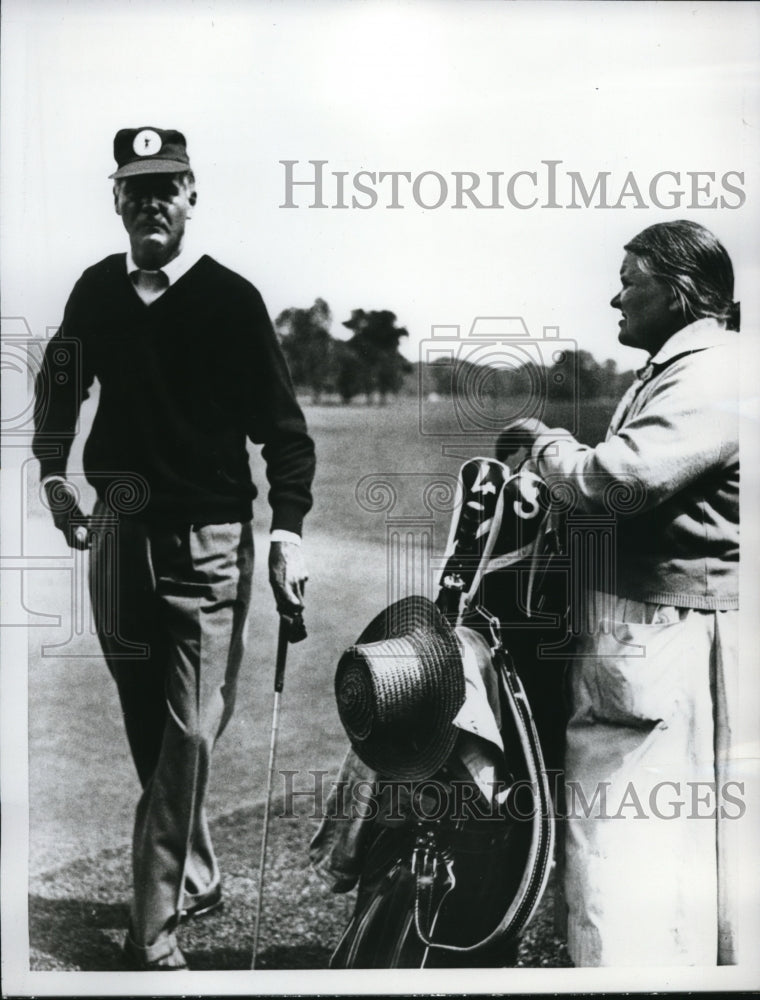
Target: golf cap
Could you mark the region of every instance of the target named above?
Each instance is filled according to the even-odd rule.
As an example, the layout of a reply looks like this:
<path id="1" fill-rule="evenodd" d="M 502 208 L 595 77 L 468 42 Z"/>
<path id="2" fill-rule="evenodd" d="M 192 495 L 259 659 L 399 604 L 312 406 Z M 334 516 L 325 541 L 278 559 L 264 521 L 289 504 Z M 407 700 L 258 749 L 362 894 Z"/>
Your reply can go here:
<path id="1" fill-rule="evenodd" d="M 151 126 L 145 126 L 137 128 L 127 128 L 119 130 L 114 139 L 114 155 L 118 168 L 109 178 L 116 179 L 139 174 L 174 173 L 185 172 L 191 170 L 184 134 L 174 130 L 166 130 Z"/>

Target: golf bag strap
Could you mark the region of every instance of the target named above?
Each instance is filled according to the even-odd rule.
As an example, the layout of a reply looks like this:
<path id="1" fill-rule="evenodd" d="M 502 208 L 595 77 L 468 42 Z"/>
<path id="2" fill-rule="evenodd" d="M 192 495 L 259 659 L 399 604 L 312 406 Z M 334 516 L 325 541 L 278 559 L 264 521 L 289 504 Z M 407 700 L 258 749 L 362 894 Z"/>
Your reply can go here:
<path id="1" fill-rule="evenodd" d="M 426 841 L 418 838 L 412 867 L 416 879 L 415 926 L 421 941 L 428 947 L 457 952 L 471 952 L 488 946 L 502 939 L 507 940 L 520 934 L 533 915 L 541 899 L 548 880 L 554 844 L 554 819 L 548 778 L 534 721 L 524 690 L 510 658 L 503 647 L 499 620 L 481 607 L 475 610 L 487 620 L 491 634 L 491 652 L 494 666 L 501 680 L 506 699 L 524 751 L 529 781 L 535 790 L 531 852 L 518 890 L 498 925 L 479 942 L 463 946 L 434 941 L 435 922 L 445 898 L 455 885 L 454 864 L 449 854 L 439 849 L 432 831 L 426 833 Z M 444 875 L 441 899 L 433 900 L 439 873 Z"/>
<path id="2" fill-rule="evenodd" d="M 456 886 L 453 857 L 448 850 L 440 848 L 436 842 L 434 831 L 426 830 L 423 834 L 419 834 L 416 841 L 412 861 L 412 872 L 415 877 L 414 921 L 417 935 L 427 947 L 438 947 L 429 937 L 434 932 L 436 920 L 446 897 Z M 439 899 L 435 900 L 435 891 L 439 886 L 439 872 L 444 872 Z"/>

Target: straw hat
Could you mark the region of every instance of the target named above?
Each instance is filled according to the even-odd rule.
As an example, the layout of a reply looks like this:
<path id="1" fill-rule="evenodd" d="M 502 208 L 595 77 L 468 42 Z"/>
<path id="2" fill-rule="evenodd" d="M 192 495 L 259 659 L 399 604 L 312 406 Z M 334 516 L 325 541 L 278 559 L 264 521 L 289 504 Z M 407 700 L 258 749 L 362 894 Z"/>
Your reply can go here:
<path id="1" fill-rule="evenodd" d="M 336 671 L 335 686 L 339 714 L 352 746 L 362 761 L 385 777 L 396 779 L 421 780 L 433 774 L 445 761 L 456 743 L 457 729 L 451 724 L 465 699 L 465 682 L 461 653 L 454 631 L 433 603 L 425 597 L 413 596 L 394 603 L 374 619 L 341 658 Z"/>

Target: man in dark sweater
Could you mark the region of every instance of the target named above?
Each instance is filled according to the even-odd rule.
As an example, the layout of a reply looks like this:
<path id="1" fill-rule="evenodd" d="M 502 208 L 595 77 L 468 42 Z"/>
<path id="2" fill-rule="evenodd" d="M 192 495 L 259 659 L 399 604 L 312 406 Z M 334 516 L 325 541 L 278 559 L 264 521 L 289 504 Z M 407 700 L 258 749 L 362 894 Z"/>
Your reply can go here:
<path id="1" fill-rule="evenodd" d="M 310 506 L 315 453 L 263 300 L 252 284 L 207 256 L 192 256 L 184 245 L 185 225 L 196 202 L 195 183 L 182 133 L 146 127 L 118 131 L 114 142 L 114 199 L 130 240 L 130 253 L 111 255 L 85 271 L 70 294 L 61 328 L 51 340 L 37 381 L 34 453 L 40 462 L 42 483 L 56 524 L 72 547 L 90 550 L 90 593 L 101 646 L 118 689 L 128 739 L 143 791 L 136 812 L 133 846 L 134 895 L 124 953 L 132 967 L 158 970 L 187 968 L 174 933 L 179 922 L 217 909 L 222 903 L 220 874 L 210 839 L 204 808 L 211 749 L 231 716 L 246 633 L 253 563 L 252 502 L 257 492 L 250 473 L 247 440 L 263 445 L 272 511 L 269 575 L 278 609 L 288 613 L 302 608 L 306 573 L 300 550 L 301 523 Z M 84 473 L 98 495 L 91 518 L 81 514 L 75 488 L 65 477 L 81 403 L 96 377 L 101 387 L 98 407 L 84 451 Z"/>

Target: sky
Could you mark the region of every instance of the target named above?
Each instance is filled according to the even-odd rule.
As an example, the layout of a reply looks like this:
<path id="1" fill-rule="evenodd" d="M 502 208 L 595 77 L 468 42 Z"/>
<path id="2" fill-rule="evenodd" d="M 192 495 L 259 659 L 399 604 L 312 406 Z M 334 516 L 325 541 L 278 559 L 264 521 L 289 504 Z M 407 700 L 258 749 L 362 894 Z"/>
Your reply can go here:
<path id="1" fill-rule="evenodd" d="M 3 3 L 2 226 L 3 314 L 26 317 L 35 337 L 58 325 L 69 290 L 85 266 L 126 246 L 126 236 L 111 204 L 112 138 L 120 126 L 155 125 L 183 130 L 198 180 L 199 203 L 188 226 L 188 242 L 244 274 L 261 290 L 273 318 L 288 306 L 308 307 L 318 295 L 332 307 L 334 335 L 348 336 L 341 324 L 354 308 L 392 310 L 410 335 L 403 348 L 409 358 L 424 356 L 433 326 L 464 337 L 477 316 L 524 318 L 529 337 L 540 341 L 547 325 L 572 344 L 630 368 L 641 363 L 644 355 L 617 345 L 617 315 L 610 307 L 625 242 L 647 224 L 679 217 L 703 222 L 722 239 L 734 261 L 745 324 L 757 322 L 760 263 L 757 217 L 759 169 L 757 52 L 760 39 L 760 7 L 754 3 L 438 2 L 146 2 L 7 0 Z M 351 208 L 351 196 L 368 203 L 352 180 L 358 172 L 405 172 L 394 209 L 389 180 L 375 182 L 375 207 Z M 475 174 L 481 203 L 489 204 L 491 175 L 498 174 L 500 208 L 456 207 L 456 172 Z M 590 190 L 601 171 L 608 173 L 608 202 L 622 207 L 570 207 L 570 171 Z M 311 160 L 324 160 L 323 208 L 311 208 L 313 187 L 294 187 L 289 209 L 285 160 L 295 161 L 293 179 L 313 178 Z M 651 178 L 664 171 L 659 198 L 666 205 L 674 189 L 685 192 L 677 209 L 659 208 L 648 195 Z M 547 209 L 547 160 L 557 161 L 557 207 Z M 335 173 L 343 173 L 345 209 L 330 207 L 338 201 Z M 642 194 L 618 199 L 629 174 Z M 697 181 L 699 208 L 692 208 L 692 173 L 714 173 Z M 513 179 L 513 201 L 536 206 L 518 209 L 507 198 L 507 181 Z"/>

